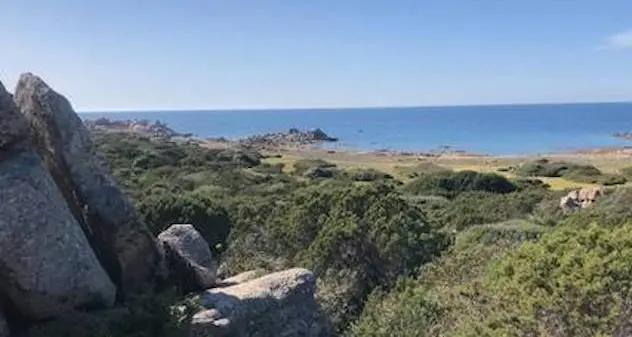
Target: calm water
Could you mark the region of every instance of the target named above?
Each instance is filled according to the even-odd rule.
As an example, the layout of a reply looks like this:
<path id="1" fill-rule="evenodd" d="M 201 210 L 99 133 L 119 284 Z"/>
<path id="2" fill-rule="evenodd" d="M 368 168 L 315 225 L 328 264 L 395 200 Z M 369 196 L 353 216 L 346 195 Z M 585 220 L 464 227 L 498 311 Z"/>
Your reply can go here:
<path id="1" fill-rule="evenodd" d="M 292 127 L 308 129 L 318 127 L 341 140 L 337 146 L 366 150 L 385 149 L 419 151 L 433 150 L 441 146 L 452 146 L 460 150 L 492 154 L 529 154 L 615 146 L 632 145 L 632 143 L 612 137 L 613 132 L 632 131 L 632 103 L 611 103 L 605 104 L 529 105 L 445 107 L 350 109 L 310 110 L 215 111 L 121 112 L 95 113 L 81 113 L 83 118 L 140 119 L 161 120 L 179 132 L 190 132 L 202 137 L 217 137 L 236 138 L 258 133 L 285 131 Z"/>

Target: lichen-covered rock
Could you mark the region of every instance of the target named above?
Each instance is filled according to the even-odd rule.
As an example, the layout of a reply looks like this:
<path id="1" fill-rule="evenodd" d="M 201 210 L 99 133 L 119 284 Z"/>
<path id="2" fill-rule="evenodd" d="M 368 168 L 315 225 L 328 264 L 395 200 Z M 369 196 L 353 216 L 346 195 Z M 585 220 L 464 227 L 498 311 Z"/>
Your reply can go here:
<path id="1" fill-rule="evenodd" d="M 12 95 L 8 93 L 2 83 L 0 83 L 0 150 L 5 149 L 18 142 L 26 138 L 28 134 L 28 125 L 25 119 L 19 112 L 13 101 Z"/>
<path id="2" fill-rule="evenodd" d="M 74 308 L 95 306 L 106 307 L 114 304 L 116 289 L 94 254 L 82 230 L 69 210 L 63 197 L 38 156 L 33 152 L 23 151 L 8 154 L 0 163 L 0 288 L 23 315 L 33 319 L 42 319 L 57 316 Z"/>
<path id="3" fill-rule="evenodd" d="M 316 278 L 312 272 L 304 269 L 297 268 L 271 274 L 233 286 L 208 290 L 200 296 L 200 304 L 208 309 L 194 315 L 191 326 L 190 337 L 215 336 L 256 336 L 260 337 L 275 336 L 329 336 L 330 329 L 326 319 L 319 306 L 314 299 L 315 283 Z"/>
<path id="4" fill-rule="evenodd" d="M 161 257 L 153 237 L 134 209 L 130 200 L 124 195 L 115 182 L 104 163 L 94 155 L 88 131 L 65 97 L 56 92 L 37 76 L 29 73 L 21 75 L 16 88 L 14 98 L 16 104 L 30 124 L 33 130 L 36 147 L 68 203 L 72 212 L 86 234 L 97 256 L 119 289 L 125 291 L 145 287 L 147 283 L 157 272 Z"/>
<path id="5" fill-rule="evenodd" d="M 197 230 L 191 224 L 174 224 L 158 235 L 158 239 L 163 245 L 169 266 L 170 278 L 180 285 L 187 292 L 207 289 L 215 284 L 217 272 L 217 264 L 213 259 L 211 251 L 208 244 Z"/>

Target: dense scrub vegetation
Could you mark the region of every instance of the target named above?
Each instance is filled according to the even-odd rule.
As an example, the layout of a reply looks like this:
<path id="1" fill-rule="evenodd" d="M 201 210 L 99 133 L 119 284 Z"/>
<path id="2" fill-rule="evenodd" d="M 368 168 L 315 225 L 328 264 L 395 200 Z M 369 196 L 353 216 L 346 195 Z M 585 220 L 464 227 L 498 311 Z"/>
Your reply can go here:
<path id="1" fill-rule="evenodd" d="M 120 184 L 125 188 L 155 234 L 173 223 L 192 223 L 204 235 L 221 264 L 220 273 L 225 276 L 260 267 L 270 271 L 299 266 L 313 270 L 319 276 L 317 297 L 340 335 L 357 336 L 617 336 L 629 331 L 632 279 L 632 209 L 632 190 L 619 188 L 585 211 L 567 216 L 558 211 L 559 198 L 567 192 L 553 192 L 533 176 L 604 177 L 590 168 L 543 161 L 517 169 L 521 180 L 511 180 L 496 174 L 467 171 L 452 172 L 427 163 L 404 172 L 413 179 L 404 182 L 376 170 L 345 170 L 321 160 L 302 160 L 286 171 L 282 164 L 267 164 L 265 156 L 247 151 L 205 148 L 194 143 L 178 143 L 167 140 L 153 140 L 135 135 L 94 134 L 97 150 L 110 166 Z M 159 311 L 154 322 L 142 314 L 138 319 L 142 337 L 178 325 Z"/>
<path id="2" fill-rule="evenodd" d="M 514 170 L 514 173 L 520 176 L 531 177 L 562 177 L 568 180 L 584 183 L 589 183 L 607 185 L 617 185 L 627 183 L 626 173 L 622 174 L 607 174 L 602 172 L 594 166 L 590 165 L 585 165 L 562 161 L 551 161 L 547 159 L 541 159 L 532 162 L 528 162 L 521 165 Z"/>

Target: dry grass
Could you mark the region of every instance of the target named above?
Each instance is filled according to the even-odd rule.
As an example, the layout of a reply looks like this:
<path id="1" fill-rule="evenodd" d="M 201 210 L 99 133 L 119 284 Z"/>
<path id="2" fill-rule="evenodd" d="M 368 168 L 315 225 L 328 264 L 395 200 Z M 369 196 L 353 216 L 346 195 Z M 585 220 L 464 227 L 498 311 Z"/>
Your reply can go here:
<path id="1" fill-rule="evenodd" d="M 267 152 L 268 155 L 281 155 L 281 158 L 269 158 L 265 160 L 270 163 L 284 163 L 286 171 L 292 171 L 293 163 L 301 159 L 321 159 L 332 163 L 344 169 L 363 168 L 371 168 L 388 173 L 401 179 L 406 179 L 406 175 L 401 173 L 407 168 L 413 169 L 423 163 L 430 163 L 456 171 L 465 170 L 471 170 L 481 172 L 495 172 L 509 177 L 513 177 L 510 173 L 499 171 L 504 168 L 515 167 L 525 162 L 543 157 L 485 157 L 445 156 L 438 158 L 431 158 L 379 153 L 342 151 L 328 151 L 321 149 L 279 149 L 279 151 Z M 628 156 L 601 154 L 567 154 L 551 156 L 551 159 L 594 165 L 604 172 L 615 173 L 622 168 L 632 166 L 632 159 Z M 551 178 L 541 177 L 540 179 L 551 186 L 555 190 L 560 190 L 594 186 L 590 184 L 573 182 L 562 178 Z"/>

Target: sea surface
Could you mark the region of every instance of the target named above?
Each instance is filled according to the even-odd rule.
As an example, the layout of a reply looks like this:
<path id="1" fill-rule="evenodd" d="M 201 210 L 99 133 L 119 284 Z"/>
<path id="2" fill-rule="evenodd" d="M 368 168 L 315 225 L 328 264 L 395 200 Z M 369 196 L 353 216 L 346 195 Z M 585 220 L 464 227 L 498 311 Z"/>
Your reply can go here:
<path id="1" fill-rule="evenodd" d="M 233 139 L 261 133 L 286 131 L 291 128 L 307 129 L 320 128 L 330 135 L 339 138 L 341 142 L 330 146 L 350 149 L 365 150 L 431 151 L 446 146 L 469 152 L 500 155 L 536 154 L 632 145 L 632 142 L 613 137 L 612 133 L 632 131 L 632 103 L 601 103 L 597 104 L 519 105 L 397 108 L 321 109 L 299 110 L 175 111 L 101 112 L 79 113 L 83 118 L 138 119 L 160 120 L 179 132 L 192 133 L 200 137 L 224 137 Z"/>

